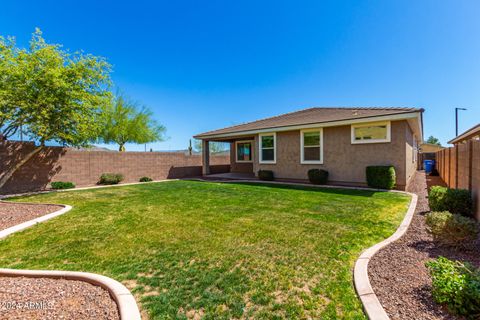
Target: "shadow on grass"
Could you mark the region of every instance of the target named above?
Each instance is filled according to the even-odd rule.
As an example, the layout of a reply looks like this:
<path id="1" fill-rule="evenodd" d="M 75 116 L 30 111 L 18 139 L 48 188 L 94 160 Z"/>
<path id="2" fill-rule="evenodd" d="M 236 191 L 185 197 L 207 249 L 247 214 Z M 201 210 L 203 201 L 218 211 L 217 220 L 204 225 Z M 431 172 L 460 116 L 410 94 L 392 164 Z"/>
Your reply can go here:
<path id="1" fill-rule="evenodd" d="M 284 189 L 305 191 L 318 192 L 332 194 L 336 194 L 357 196 L 372 197 L 375 193 L 384 191 L 361 190 L 355 189 L 348 189 L 340 187 L 322 187 L 298 185 L 277 183 L 249 182 L 245 181 L 245 182 L 238 181 L 233 182 L 221 181 L 199 181 L 209 183 L 213 182 L 220 183 L 224 183 L 232 185 L 246 185 L 253 186 L 261 188 L 265 188 Z"/>

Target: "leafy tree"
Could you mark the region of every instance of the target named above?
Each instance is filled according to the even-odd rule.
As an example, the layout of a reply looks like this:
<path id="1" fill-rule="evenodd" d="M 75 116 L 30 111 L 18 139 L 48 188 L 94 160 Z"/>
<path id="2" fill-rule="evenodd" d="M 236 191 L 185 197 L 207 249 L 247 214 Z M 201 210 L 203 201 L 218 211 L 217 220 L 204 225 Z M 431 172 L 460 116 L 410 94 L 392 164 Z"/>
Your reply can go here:
<path id="1" fill-rule="evenodd" d="M 16 47 L 15 38 L 4 38 L 0 36 L 0 141 L 5 140 L 14 135 L 20 128 L 25 117 L 25 111 L 22 107 L 20 93 L 22 93 L 22 86 L 25 75 L 24 71 L 25 67 L 25 56 L 26 52 Z"/>
<path id="2" fill-rule="evenodd" d="M 225 142 L 210 141 L 209 146 L 210 153 L 218 153 L 228 151 L 229 149 L 230 144 Z M 197 152 L 201 152 L 202 150 L 202 141 L 200 140 L 195 139 L 194 142 L 194 148 Z"/>
<path id="3" fill-rule="evenodd" d="M 426 139 L 426 143 L 436 145 L 441 146 L 441 144 L 438 138 L 436 138 L 433 136 L 429 136 L 427 140 Z"/>
<path id="4" fill-rule="evenodd" d="M 119 151 L 125 151 L 125 143 L 137 143 L 141 144 L 150 142 L 163 141 L 163 136 L 166 129 L 164 126 L 158 124 L 152 117 L 152 112 L 144 107 L 139 107 L 138 104 L 128 99 L 122 95 L 117 95 L 105 110 L 105 121 L 104 128 L 99 138 L 105 143 L 115 143 L 119 145 Z"/>
<path id="5" fill-rule="evenodd" d="M 32 140 L 40 142 L 38 146 L 1 177 L 0 182 L 0 189 L 13 174 L 17 170 L 43 148 L 47 141 L 53 141 L 72 146 L 83 146 L 97 137 L 100 131 L 102 108 L 110 99 L 111 94 L 109 90 L 111 68 L 104 58 L 78 52 L 72 54 L 65 50 L 59 45 L 46 43 L 40 30 L 36 29 L 32 36 L 29 49 L 21 49 L 17 47 L 13 38 L 0 38 L 0 123 L 3 139 L 7 138 L 16 132 L 20 126 L 24 126 L 25 132 Z"/>

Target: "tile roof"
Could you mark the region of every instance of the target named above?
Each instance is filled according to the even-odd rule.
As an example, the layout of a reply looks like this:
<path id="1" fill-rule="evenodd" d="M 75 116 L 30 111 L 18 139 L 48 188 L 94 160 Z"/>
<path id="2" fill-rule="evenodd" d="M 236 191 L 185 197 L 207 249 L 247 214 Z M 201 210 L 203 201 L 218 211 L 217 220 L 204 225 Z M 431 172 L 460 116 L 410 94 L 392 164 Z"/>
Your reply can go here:
<path id="1" fill-rule="evenodd" d="M 349 120 L 381 116 L 394 115 L 405 113 L 418 112 L 423 112 L 423 109 L 417 108 L 383 107 L 315 107 L 284 114 L 259 120 L 242 124 L 202 133 L 195 136 L 197 138 L 208 138 L 208 136 L 217 135 L 237 133 L 241 134 L 242 132 L 247 131 L 293 126 Z"/>

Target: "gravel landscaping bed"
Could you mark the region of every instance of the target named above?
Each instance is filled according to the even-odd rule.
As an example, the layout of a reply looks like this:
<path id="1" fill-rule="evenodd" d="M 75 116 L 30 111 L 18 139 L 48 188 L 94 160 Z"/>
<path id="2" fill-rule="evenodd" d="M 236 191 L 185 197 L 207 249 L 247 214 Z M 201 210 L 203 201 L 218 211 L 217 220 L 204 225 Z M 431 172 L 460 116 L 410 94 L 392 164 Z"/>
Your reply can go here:
<path id="1" fill-rule="evenodd" d="M 451 249 L 439 247 L 435 245 L 431 236 L 426 230 L 425 221 L 425 214 L 429 211 L 427 193 L 428 185 L 440 184 L 441 180 L 437 177 L 429 177 L 419 170 L 414 178 L 409 191 L 418 195 L 418 204 L 411 224 L 405 235 L 397 241 L 379 251 L 370 261 L 368 270 L 371 284 L 382 305 L 391 319 L 462 319 L 448 313 L 445 309 L 434 302 L 431 295 L 431 282 L 425 262 L 440 256 L 444 256 L 448 258 L 468 261 L 480 267 L 480 244 L 474 249 L 463 252 Z"/>
<path id="2" fill-rule="evenodd" d="M 13 277 L 0 277 L 0 319 L 119 319 L 118 308 L 108 291 L 100 287 L 81 281 L 45 278 Z M 64 207 L 58 205 L 30 204 L 0 202 L 0 230 L 2 230 L 33 219 L 56 211 Z"/>
<path id="3" fill-rule="evenodd" d="M 25 204 L 4 202 L 0 202 L 0 230 L 2 230 L 13 226 L 36 218 L 61 209 L 64 207 L 56 205 L 40 204 Z"/>
<path id="4" fill-rule="evenodd" d="M 116 304 L 111 298 L 108 292 L 102 288 L 82 281 L 67 280 L 59 279 L 14 277 L 0 277 L 0 319 L 119 319 L 119 316 Z"/>

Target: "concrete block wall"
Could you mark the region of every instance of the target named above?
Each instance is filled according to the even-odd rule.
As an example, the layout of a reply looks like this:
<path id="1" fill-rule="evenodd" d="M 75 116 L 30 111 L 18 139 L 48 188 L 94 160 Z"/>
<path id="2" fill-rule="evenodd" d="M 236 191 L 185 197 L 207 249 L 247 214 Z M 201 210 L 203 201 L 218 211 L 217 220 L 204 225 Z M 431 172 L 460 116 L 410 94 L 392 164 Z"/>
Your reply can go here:
<path id="1" fill-rule="evenodd" d="M 88 186 L 97 184 L 101 173 L 122 173 L 125 178 L 124 182 L 137 182 L 141 176 L 147 176 L 155 180 L 201 176 L 201 170 L 202 162 L 201 155 L 190 155 L 180 152 L 132 152 L 98 151 L 79 150 L 59 147 L 45 147 L 16 172 L 4 187 L 0 190 L 0 194 L 5 194 L 41 190 L 47 187 L 51 181 L 68 181 L 73 182 L 78 186 Z M 0 177 L 35 147 L 32 143 L 7 142 L 0 144 Z M 212 173 L 230 172 L 230 155 L 212 155 L 210 161 Z"/>

